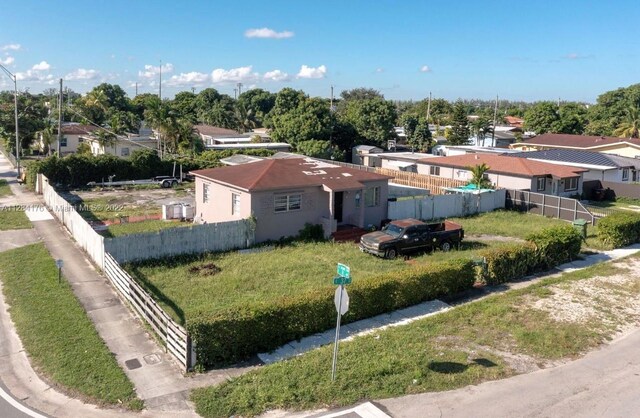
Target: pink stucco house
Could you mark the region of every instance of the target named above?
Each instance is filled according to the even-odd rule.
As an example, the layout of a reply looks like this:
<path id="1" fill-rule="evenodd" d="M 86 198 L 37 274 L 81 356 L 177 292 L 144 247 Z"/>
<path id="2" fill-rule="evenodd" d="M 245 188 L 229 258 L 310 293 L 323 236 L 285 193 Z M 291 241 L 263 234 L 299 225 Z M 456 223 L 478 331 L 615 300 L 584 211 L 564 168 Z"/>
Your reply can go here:
<path id="1" fill-rule="evenodd" d="M 256 220 L 256 242 L 296 235 L 306 223 L 322 224 L 326 237 L 337 230 L 338 225 L 348 224 L 363 227 L 370 225 L 379 226 L 382 219 L 387 218 L 388 176 L 344 167 L 308 158 L 291 158 L 287 159 L 267 159 L 249 164 L 193 171 L 196 181 L 196 217 L 207 223 L 222 222 L 247 218 L 253 215 Z"/>

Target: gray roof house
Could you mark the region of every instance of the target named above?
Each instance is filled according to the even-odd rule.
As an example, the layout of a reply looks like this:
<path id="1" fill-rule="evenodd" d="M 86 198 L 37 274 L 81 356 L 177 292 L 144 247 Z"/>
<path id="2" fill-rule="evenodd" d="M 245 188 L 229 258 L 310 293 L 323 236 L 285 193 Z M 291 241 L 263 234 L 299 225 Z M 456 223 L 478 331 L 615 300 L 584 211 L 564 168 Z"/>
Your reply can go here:
<path id="1" fill-rule="evenodd" d="M 583 168 L 588 170 L 583 175 L 584 180 L 596 180 L 620 183 L 626 183 L 640 181 L 640 159 L 596 152 L 571 149 L 548 149 L 550 150 L 531 151 L 505 155 L 567 166 Z"/>

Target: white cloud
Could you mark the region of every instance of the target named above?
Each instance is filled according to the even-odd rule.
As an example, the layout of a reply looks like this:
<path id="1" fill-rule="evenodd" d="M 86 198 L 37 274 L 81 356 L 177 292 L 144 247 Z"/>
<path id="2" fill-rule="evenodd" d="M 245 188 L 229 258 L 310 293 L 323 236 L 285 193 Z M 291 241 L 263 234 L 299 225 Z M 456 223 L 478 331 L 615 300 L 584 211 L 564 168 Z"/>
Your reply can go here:
<path id="1" fill-rule="evenodd" d="M 326 74 L 327 70 L 325 65 L 322 65 L 316 68 L 310 67 L 306 65 L 302 65 L 300 70 L 297 75 L 297 78 L 317 79 L 324 78 Z"/>
<path id="2" fill-rule="evenodd" d="M 294 36 L 294 33 L 290 31 L 277 32 L 269 28 L 260 28 L 258 29 L 249 29 L 245 31 L 245 37 L 250 38 L 260 38 L 281 39 L 290 38 Z"/>
<path id="3" fill-rule="evenodd" d="M 10 65 L 14 62 L 14 58 L 12 56 L 8 56 L 4 59 L 0 58 L 0 64 L 5 65 Z"/>
<path id="4" fill-rule="evenodd" d="M 573 52 L 575 53 L 570 53 L 564 56 L 563 58 L 571 60 L 577 60 L 593 58 L 595 56 L 591 55 L 585 55 L 577 53 Z"/>
<path id="5" fill-rule="evenodd" d="M 274 71 L 269 71 L 265 73 L 264 72 L 263 79 L 266 81 L 288 81 L 291 77 L 286 73 L 280 70 L 272 70 Z"/>
<path id="6" fill-rule="evenodd" d="M 95 79 L 100 75 L 99 71 L 92 69 L 77 68 L 79 69 L 73 71 L 65 76 L 64 78 L 69 81 L 80 80 L 91 80 Z"/>
<path id="7" fill-rule="evenodd" d="M 19 44 L 8 44 L 3 46 L 0 48 L 3 52 L 4 51 L 10 50 L 17 51 L 21 49 L 21 45 Z"/>
<path id="8" fill-rule="evenodd" d="M 32 70 L 37 71 L 47 71 L 52 67 L 45 61 L 41 61 L 40 63 L 36 64 L 32 67 Z"/>
<path id="9" fill-rule="evenodd" d="M 206 83 L 210 78 L 209 74 L 197 72 L 193 71 L 195 72 L 183 73 L 176 75 L 172 76 L 167 82 L 168 85 L 175 86 L 193 86 L 202 85 Z"/>
<path id="10" fill-rule="evenodd" d="M 144 67 L 144 71 L 139 71 L 138 76 L 144 79 L 156 79 L 159 74 L 161 69 L 163 74 L 172 72 L 174 68 L 172 63 L 166 63 L 161 66 L 145 65 Z"/>
<path id="11" fill-rule="evenodd" d="M 420 67 L 419 71 L 422 72 L 427 73 L 425 72 L 430 72 L 432 71 L 430 67 L 426 65 L 422 65 L 424 66 Z"/>
<path id="12" fill-rule="evenodd" d="M 259 73 L 252 73 L 252 66 L 244 66 L 246 67 L 241 67 L 227 70 L 223 69 L 214 69 L 211 74 L 211 79 L 213 83 L 220 83 L 243 82 L 243 83 L 255 81 L 259 77 Z"/>
<path id="13" fill-rule="evenodd" d="M 49 81 L 53 81 L 53 75 L 49 74 L 44 74 L 40 71 L 35 70 L 29 70 L 25 72 L 19 72 L 15 74 L 18 81 L 37 81 L 42 82 Z"/>
<path id="14" fill-rule="evenodd" d="M 384 68 L 378 68 L 374 71 L 377 73 L 382 73 L 384 72 Z"/>

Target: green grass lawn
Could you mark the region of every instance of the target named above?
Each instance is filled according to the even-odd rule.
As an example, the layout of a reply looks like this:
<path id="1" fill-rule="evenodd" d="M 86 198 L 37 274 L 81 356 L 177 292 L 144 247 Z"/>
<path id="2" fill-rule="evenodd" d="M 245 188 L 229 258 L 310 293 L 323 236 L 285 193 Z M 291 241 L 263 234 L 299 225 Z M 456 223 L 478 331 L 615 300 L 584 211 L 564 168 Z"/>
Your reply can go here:
<path id="1" fill-rule="evenodd" d="M 633 209 L 637 210 L 640 206 L 640 199 L 631 198 L 627 197 L 617 197 L 615 201 L 590 201 L 589 204 L 595 206 L 607 208 L 617 209 Z M 637 186 L 640 187 L 640 185 Z"/>
<path id="2" fill-rule="evenodd" d="M 18 333 L 34 367 L 56 385 L 60 385 L 71 397 L 81 397 L 90 402 L 102 405 L 119 406 L 137 410 L 142 408 L 142 401 L 137 398 L 133 386 L 96 330 L 65 279 L 58 285 L 58 269 L 43 244 L 39 243 L 0 253 L 0 276 L 12 319 L 16 326 Z"/>
<path id="3" fill-rule="evenodd" d="M 7 207 L 0 210 L 0 230 L 4 230 L 27 229 L 32 228 L 32 224 L 23 211 L 16 207 Z"/>
<path id="4" fill-rule="evenodd" d="M 270 251 L 248 254 L 233 252 L 210 254 L 194 257 L 182 257 L 161 261 L 144 262 L 125 266 L 135 279 L 145 287 L 174 318 L 182 323 L 191 312 L 213 312 L 231 307 L 255 303 L 266 303 L 284 296 L 330 284 L 336 273 L 337 262 L 349 265 L 354 280 L 390 271 L 408 268 L 409 264 L 401 258 L 386 260 L 361 252 L 355 243 L 323 243 L 297 243 Z M 421 253 L 413 255 L 409 262 L 415 264 L 458 258 L 473 258 L 478 251 L 502 243 L 490 244 L 465 240 L 460 251 Z"/>
<path id="5" fill-rule="evenodd" d="M 106 231 L 102 233 L 103 236 L 108 237 L 116 237 L 120 236 L 140 233 L 155 232 L 166 229 L 192 226 L 192 223 L 188 222 L 182 222 L 159 220 L 147 220 L 133 223 L 115 224 L 109 225 Z"/>
<path id="6" fill-rule="evenodd" d="M 597 320 L 573 323 L 556 321 L 546 312 L 525 307 L 534 299 L 549 297 L 553 292 L 551 285 L 597 276 L 606 276 L 622 271 L 613 264 L 602 264 L 559 278 L 547 279 L 528 288 L 493 296 L 405 326 L 383 330 L 341 344 L 336 382 L 331 381 L 332 344 L 289 360 L 266 366 L 217 386 L 193 390 L 191 397 L 196 406 L 196 412 L 204 417 L 253 416 L 270 409 L 300 410 L 343 406 L 366 400 L 399 396 L 414 393 L 449 390 L 517 374 L 500 353 L 505 352 L 525 355 L 540 364 L 548 360 L 577 357 L 600 343 L 614 332 L 615 327 Z M 640 287 L 636 286 L 628 294 L 640 294 Z"/>
<path id="7" fill-rule="evenodd" d="M 0 197 L 3 197 L 13 195 L 13 194 L 7 181 L 3 179 L 0 179 Z"/>
<path id="8" fill-rule="evenodd" d="M 523 239 L 528 235 L 549 227 L 567 225 L 566 221 L 515 211 L 502 210 L 492 211 L 473 216 L 464 218 L 449 218 L 449 220 L 462 224 L 465 231 L 465 235 L 472 235 L 483 234 L 522 238 Z"/>

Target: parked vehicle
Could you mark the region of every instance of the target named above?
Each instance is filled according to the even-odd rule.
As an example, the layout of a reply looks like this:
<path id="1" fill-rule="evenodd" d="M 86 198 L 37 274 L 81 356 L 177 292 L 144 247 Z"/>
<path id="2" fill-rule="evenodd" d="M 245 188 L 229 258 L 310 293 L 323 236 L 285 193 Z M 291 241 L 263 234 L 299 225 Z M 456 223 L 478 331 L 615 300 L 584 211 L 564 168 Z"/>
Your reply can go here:
<path id="1" fill-rule="evenodd" d="M 415 251 L 439 248 L 443 251 L 448 251 L 461 242 L 464 236 L 464 231 L 461 225 L 450 221 L 427 223 L 415 219 L 409 218 L 401 220 L 396 220 L 389 223 L 380 231 L 375 231 L 362 236 L 360 242 L 360 249 L 365 252 L 390 259 L 394 259 L 397 255 Z"/>

